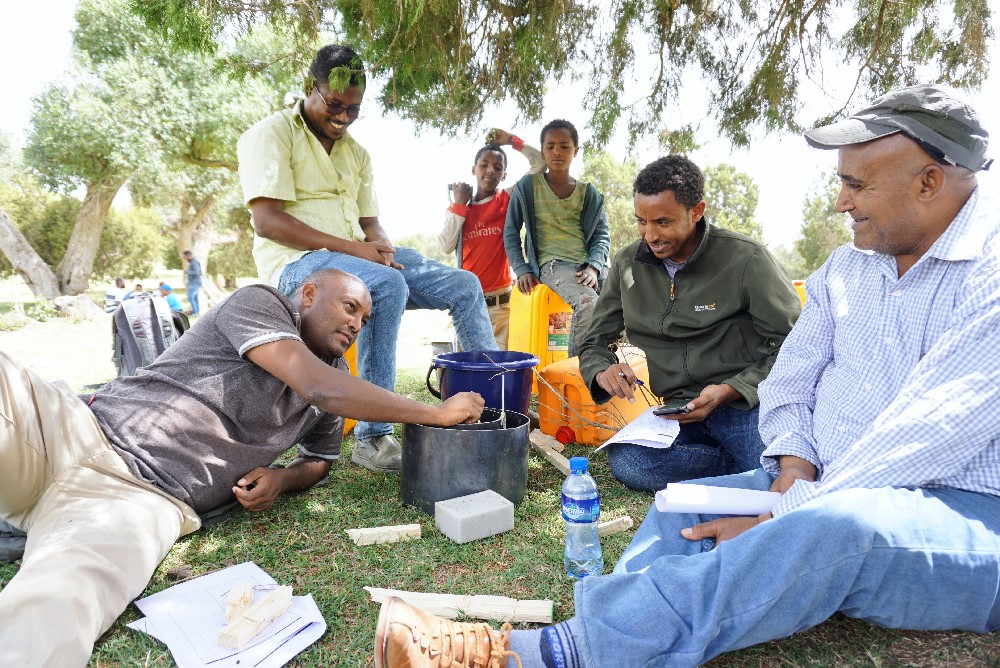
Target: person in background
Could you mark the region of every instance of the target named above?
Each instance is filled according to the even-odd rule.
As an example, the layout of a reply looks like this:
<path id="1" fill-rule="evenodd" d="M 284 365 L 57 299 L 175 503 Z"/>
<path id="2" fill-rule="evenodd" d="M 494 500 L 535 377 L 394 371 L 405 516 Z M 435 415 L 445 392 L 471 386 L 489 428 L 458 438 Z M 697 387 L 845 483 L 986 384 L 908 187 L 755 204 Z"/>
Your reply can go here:
<path id="1" fill-rule="evenodd" d="M 183 312 L 183 307 L 180 301 L 176 296 L 172 294 L 172 287 L 168 284 L 164 282 L 161 282 L 158 288 L 161 296 L 165 299 L 170 308 L 174 311 Z"/>
<path id="2" fill-rule="evenodd" d="M 143 286 L 139 283 L 137 283 L 132 290 L 126 293 L 123 298 L 123 301 L 130 299 L 138 295 L 143 293 Z"/>
<path id="3" fill-rule="evenodd" d="M 105 296 L 105 312 L 110 313 L 116 309 L 126 297 L 129 293 L 126 288 L 124 279 L 119 277 L 114 280 L 114 286 L 107 290 Z"/>
<path id="4" fill-rule="evenodd" d="M 476 180 L 476 194 L 468 183 L 458 182 L 448 185 L 452 203 L 448 208 L 443 228 L 438 238 L 440 249 L 446 253 L 456 252 L 457 267 L 473 272 L 480 280 L 498 348 L 507 350 L 510 309 L 509 303 L 511 288 L 514 280 L 504 247 L 503 233 L 512 187 L 498 191 L 498 186 L 506 177 L 507 157 L 501 146 L 510 145 L 529 160 L 529 174 L 539 173 L 546 165 L 539 151 L 503 129 L 493 129 L 488 133 L 486 145 L 477 151 L 471 171 Z"/>
<path id="5" fill-rule="evenodd" d="M 582 341 L 587 332 L 604 276 L 607 272 L 608 255 L 611 249 L 611 234 L 604 208 L 604 196 L 591 184 L 578 181 L 569 174 L 570 165 L 580 148 L 580 138 L 572 123 L 558 118 L 542 128 L 541 140 L 545 171 L 526 175 L 514 186 L 504 228 L 504 244 L 509 262 L 517 278 L 517 289 L 528 296 L 540 281 L 556 292 L 573 310 L 573 319 L 570 325 L 569 357 L 577 355 Z M 524 244 L 520 239 L 524 227 Z"/>
<path id="6" fill-rule="evenodd" d="M 604 206 L 604 197 L 591 184 L 577 181 L 569 172 L 572 161 L 579 149 L 578 132 L 571 122 L 559 119 L 550 122 L 542 130 L 540 137 L 542 155 L 546 165 L 545 171 L 526 175 L 514 186 L 505 224 L 504 241 L 509 262 L 517 278 L 518 289 L 527 296 L 540 281 L 559 294 L 573 309 L 568 353 L 571 358 L 578 354 L 579 346 L 589 327 L 592 313 L 607 266 L 610 249 L 610 233 Z M 521 239 L 522 227 L 525 231 L 523 246 Z"/>
<path id="7" fill-rule="evenodd" d="M 200 262 L 195 258 L 190 250 L 183 251 L 183 257 L 187 265 L 185 272 L 185 279 L 187 290 L 187 296 L 191 309 L 191 315 L 196 315 L 200 314 L 199 294 L 202 284 L 202 270 Z"/>

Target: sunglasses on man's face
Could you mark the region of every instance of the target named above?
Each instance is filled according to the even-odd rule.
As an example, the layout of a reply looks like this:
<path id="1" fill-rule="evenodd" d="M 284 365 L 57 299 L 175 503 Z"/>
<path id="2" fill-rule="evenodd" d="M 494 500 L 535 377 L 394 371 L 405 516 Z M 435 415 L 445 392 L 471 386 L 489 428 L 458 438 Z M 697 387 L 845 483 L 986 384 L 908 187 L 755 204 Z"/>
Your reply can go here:
<path id="1" fill-rule="evenodd" d="M 327 113 L 334 116 L 340 115 L 346 112 L 348 117 L 354 119 L 359 116 L 361 108 L 361 104 L 349 105 L 345 105 L 339 102 L 328 100 L 320 91 L 318 87 L 315 87 L 314 90 L 318 96 L 322 99 L 326 106 Z"/>

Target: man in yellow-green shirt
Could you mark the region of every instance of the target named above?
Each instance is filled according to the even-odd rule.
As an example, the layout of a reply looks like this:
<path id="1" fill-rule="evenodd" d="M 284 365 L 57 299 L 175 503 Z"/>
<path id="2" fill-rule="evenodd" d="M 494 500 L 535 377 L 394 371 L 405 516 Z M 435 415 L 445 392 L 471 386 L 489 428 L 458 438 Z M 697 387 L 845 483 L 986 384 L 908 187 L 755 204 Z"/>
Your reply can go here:
<path id="1" fill-rule="evenodd" d="M 320 268 L 339 269 L 363 279 L 371 293 L 374 305 L 370 322 L 358 336 L 359 376 L 392 392 L 395 384 L 396 341 L 404 308 L 446 309 L 451 313 L 460 345 L 466 350 L 496 350 L 480 282 L 473 274 L 428 260 L 415 250 L 394 247 L 380 224 L 369 154 L 346 130 L 359 117 L 366 81 L 363 62 L 352 49 L 338 44 L 321 48 L 309 70 L 314 84 L 305 99 L 256 123 L 238 140 L 239 174 L 254 228 L 254 256 L 260 278 L 288 295 L 309 275 Z M 358 422 L 352 461 L 372 470 L 395 473 L 400 468 L 400 447 L 393 437 L 391 424 Z"/>

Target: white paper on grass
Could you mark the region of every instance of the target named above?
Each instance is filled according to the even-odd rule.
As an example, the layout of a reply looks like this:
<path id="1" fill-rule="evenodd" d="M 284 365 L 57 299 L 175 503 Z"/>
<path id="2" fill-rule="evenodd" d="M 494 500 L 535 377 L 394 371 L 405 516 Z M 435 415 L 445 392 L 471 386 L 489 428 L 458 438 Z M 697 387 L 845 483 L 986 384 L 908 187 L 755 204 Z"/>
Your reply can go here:
<path id="1" fill-rule="evenodd" d="M 678 512 L 703 514 L 746 515 L 750 516 L 763 514 L 769 512 L 781 496 L 778 492 L 773 492 L 682 483 L 669 483 L 665 489 L 655 493 L 655 504 L 658 511 L 665 512 Z"/>
<path id="2" fill-rule="evenodd" d="M 621 429 L 596 450 L 600 450 L 609 445 L 617 443 L 631 443 L 654 448 L 667 448 L 671 446 L 679 432 L 679 423 L 675 420 L 653 415 L 653 410 L 659 407 L 651 407 Z"/>
<path id="3" fill-rule="evenodd" d="M 132 628 L 149 634 L 166 644 L 179 668 L 209 667 L 216 668 L 279 668 L 322 636 L 326 629 L 326 623 L 311 596 L 294 596 L 290 608 L 239 652 L 218 643 L 218 634 L 225 626 L 225 598 L 232 586 L 242 581 L 250 582 L 255 587 L 255 602 L 260 600 L 263 591 L 278 586 L 273 578 L 253 563 L 247 562 L 182 583 L 136 602 L 137 607 L 148 616 L 127 625 Z"/>

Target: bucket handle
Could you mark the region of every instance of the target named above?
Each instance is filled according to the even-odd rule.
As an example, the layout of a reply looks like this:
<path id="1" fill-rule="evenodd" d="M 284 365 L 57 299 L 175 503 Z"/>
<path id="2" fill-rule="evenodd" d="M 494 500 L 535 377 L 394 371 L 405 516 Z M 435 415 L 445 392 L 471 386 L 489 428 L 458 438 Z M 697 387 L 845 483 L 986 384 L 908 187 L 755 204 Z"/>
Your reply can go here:
<path id="1" fill-rule="evenodd" d="M 432 374 L 437 367 L 435 364 L 431 364 L 428 370 L 426 378 L 426 385 L 429 392 L 436 398 L 440 400 L 442 398 L 439 390 L 434 389 L 431 385 L 430 379 Z"/>

